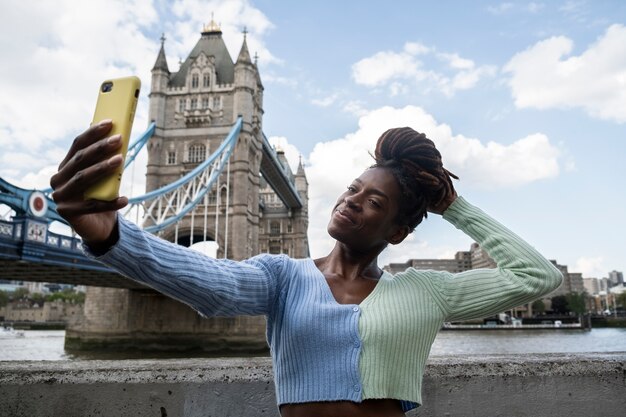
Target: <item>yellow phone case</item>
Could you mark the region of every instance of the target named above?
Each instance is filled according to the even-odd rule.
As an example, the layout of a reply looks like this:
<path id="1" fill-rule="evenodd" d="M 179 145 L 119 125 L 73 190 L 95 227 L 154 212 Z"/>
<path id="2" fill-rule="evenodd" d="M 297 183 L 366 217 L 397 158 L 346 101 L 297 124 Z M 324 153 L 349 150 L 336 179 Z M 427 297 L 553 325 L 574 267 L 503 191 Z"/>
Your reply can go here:
<path id="1" fill-rule="evenodd" d="M 104 119 L 112 119 L 112 128 L 109 135 L 121 134 L 123 144 L 121 150 L 124 159 L 127 151 L 141 83 L 138 77 L 132 76 L 116 79 L 106 80 L 101 84 L 92 125 Z M 99 181 L 84 192 L 84 198 L 111 201 L 118 197 L 122 174 L 124 169 L 123 163 L 114 174 Z"/>

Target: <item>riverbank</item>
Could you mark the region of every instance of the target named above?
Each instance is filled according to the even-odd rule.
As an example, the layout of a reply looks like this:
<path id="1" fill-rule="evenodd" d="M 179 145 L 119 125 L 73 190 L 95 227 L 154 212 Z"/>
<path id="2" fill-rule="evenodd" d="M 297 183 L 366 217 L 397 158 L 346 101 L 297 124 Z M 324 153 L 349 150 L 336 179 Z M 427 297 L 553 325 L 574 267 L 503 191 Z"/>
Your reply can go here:
<path id="1" fill-rule="evenodd" d="M 503 354 L 520 355 L 550 353 L 618 352 L 626 351 L 626 328 L 595 328 L 590 331 L 566 329 L 538 329 L 525 331 L 513 330 L 469 330 L 441 331 L 437 336 L 431 349 L 431 356 L 469 355 L 482 354 Z M 0 338 L 1 361 L 22 361 L 45 360 L 57 361 L 70 360 L 116 360 L 141 359 L 204 358 L 230 356 L 269 356 L 269 353 L 244 355 L 240 353 L 210 352 L 197 351 L 185 352 L 150 352 L 135 350 L 111 351 L 73 351 L 65 348 L 65 331 L 24 330 L 25 337 L 17 338 Z"/>
<path id="2" fill-rule="evenodd" d="M 93 416 L 99 415 L 168 416 L 234 416 L 257 417 L 278 416 L 270 358 L 212 359 L 105 361 L 20 362 L 0 362 L 0 416 L 24 417 L 28 416 L 57 417 L 70 415 Z M 512 415 L 523 417 L 552 417 L 558 415 L 573 417 L 621 417 L 626 406 L 626 351 L 612 354 L 524 355 L 475 355 L 436 357 L 429 360 L 424 377 L 423 406 L 409 413 L 409 417 L 460 416 L 489 416 Z"/>
<path id="3" fill-rule="evenodd" d="M 591 320 L 592 327 L 601 328 L 626 328 L 626 317 L 592 317 Z"/>
<path id="4" fill-rule="evenodd" d="M 11 327 L 17 330 L 65 330 L 66 326 L 66 322 L 61 321 L 59 322 L 45 322 L 23 321 L 3 321 L 5 322 L 0 322 L 0 326 L 7 327 Z"/>

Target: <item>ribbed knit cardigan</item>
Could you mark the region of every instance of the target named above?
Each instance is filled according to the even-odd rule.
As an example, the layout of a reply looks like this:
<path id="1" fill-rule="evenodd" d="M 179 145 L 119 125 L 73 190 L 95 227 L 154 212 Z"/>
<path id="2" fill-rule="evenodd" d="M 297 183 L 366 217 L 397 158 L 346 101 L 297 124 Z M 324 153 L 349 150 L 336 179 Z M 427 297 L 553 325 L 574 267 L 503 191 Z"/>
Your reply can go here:
<path id="1" fill-rule="evenodd" d="M 245 261 L 217 260 L 158 238 L 119 217 L 119 242 L 97 259 L 131 278 L 185 303 L 206 316 L 265 315 L 267 319 L 267 337 L 273 361 L 278 404 L 345 400 L 359 402 L 368 399 L 398 399 L 405 411 L 421 404 L 421 385 L 425 364 L 434 338 L 444 322 L 488 316 L 531 301 L 557 288 L 563 279 L 561 273 L 531 246 L 480 210 L 459 197 L 445 212 L 443 217 L 476 241 L 497 262 L 497 268 L 472 270 L 455 274 L 439 271 L 409 269 L 393 276 L 385 271 L 372 292 L 358 305 L 337 303 L 323 275 L 311 259 L 291 259 L 284 255 L 260 255 Z"/>

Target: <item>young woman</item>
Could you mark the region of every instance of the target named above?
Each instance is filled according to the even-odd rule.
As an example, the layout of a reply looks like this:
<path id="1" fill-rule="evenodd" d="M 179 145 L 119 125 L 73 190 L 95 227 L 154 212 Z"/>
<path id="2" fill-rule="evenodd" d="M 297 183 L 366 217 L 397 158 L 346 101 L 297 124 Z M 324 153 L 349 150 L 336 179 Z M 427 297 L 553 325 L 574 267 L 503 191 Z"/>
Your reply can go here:
<path id="1" fill-rule="evenodd" d="M 443 322 L 488 316 L 529 302 L 559 287 L 562 279 L 560 272 L 531 246 L 455 193 L 451 178 L 457 178 L 442 167 L 441 156 L 431 140 L 409 128 L 388 129 L 377 142 L 374 165 L 349 184 L 332 209 L 327 233 L 337 242 L 329 255 L 318 259 L 292 259 L 284 255 L 262 254 L 241 262 L 212 259 L 144 232 L 115 213 L 128 203 L 125 197 L 109 202 L 82 199 L 83 192 L 91 183 L 115 170 L 122 162 L 121 156 L 111 156 L 121 145 L 119 137 L 106 137 L 112 125 L 105 120 L 78 136 L 51 182 L 59 214 L 67 219 L 84 241 L 86 252 L 123 274 L 182 301 L 206 316 L 261 315 L 267 316 L 267 336 L 273 360 L 278 406 L 283 417 L 351 416 L 356 417 L 399 417 L 421 403 L 421 381 L 430 348 Z M 400 244 L 429 213 L 438 214 L 476 241 L 497 262 L 497 268 L 454 273 L 411 269 L 393 276 L 378 267 L 378 256 L 390 244 Z"/>

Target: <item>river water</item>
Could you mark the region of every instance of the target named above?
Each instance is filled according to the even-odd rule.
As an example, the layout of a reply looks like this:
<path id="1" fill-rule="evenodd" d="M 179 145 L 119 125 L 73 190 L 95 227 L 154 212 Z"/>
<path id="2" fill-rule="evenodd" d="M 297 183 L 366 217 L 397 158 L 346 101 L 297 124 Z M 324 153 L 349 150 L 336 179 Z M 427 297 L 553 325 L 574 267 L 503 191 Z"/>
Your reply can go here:
<path id="1" fill-rule="evenodd" d="M 602 328 L 589 331 L 573 330 L 459 330 L 439 332 L 431 351 L 432 356 L 479 354 L 511 354 L 556 353 L 611 352 L 626 352 L 626 328 Z M 0 337 L 0 361 L 46 360 L 50 361 L 96 359 L 122 359 L 226 356 L 222 355 L 175 353 L 177 354 L 129 352 L 93 352 L 85 353 L 64 351 L 64 331 L 27 331 L 24 337 Z"/>

